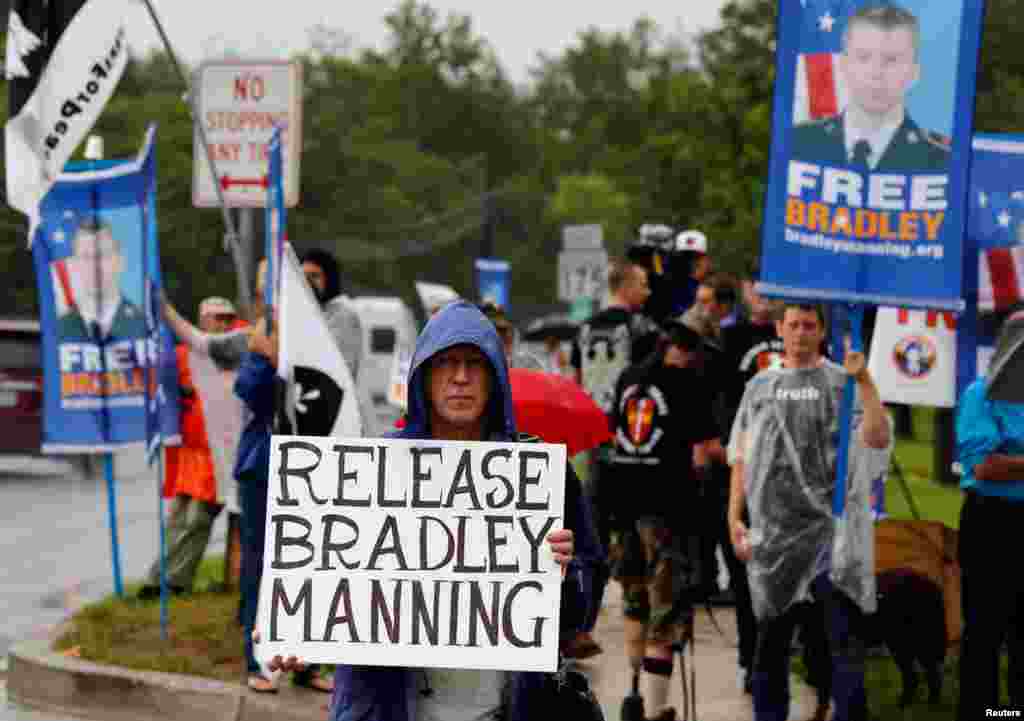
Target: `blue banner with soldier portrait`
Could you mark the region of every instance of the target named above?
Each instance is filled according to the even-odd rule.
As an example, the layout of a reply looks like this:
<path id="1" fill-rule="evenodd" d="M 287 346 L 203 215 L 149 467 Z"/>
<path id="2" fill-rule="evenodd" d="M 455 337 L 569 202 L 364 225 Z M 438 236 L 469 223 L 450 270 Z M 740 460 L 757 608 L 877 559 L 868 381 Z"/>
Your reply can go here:
<path id="1" fill-rule="evenodd" d="M 772 148 L 762 233 L 761 290 L 765 295 L 795 299 L 954 310 L 963 309 L 962 263 L 976 71 L 984 0 L 899 0 L 785 0 L 780 3 Z"/>
<path id="2" fill-rule="evenodd" d="M 71 163 L 41 203 L 41 221 L 32 242 L 40 309 L 44 386 L 43 453 L 109 452 L 144 444 L 151 455 L 163 443 L 180 443 L 178 414 L 179 392 L 173 338 L 162 319 L 160 258 L 156 229 L 154 131 L 151 127 L 140 155 L 134 160 Z"/>

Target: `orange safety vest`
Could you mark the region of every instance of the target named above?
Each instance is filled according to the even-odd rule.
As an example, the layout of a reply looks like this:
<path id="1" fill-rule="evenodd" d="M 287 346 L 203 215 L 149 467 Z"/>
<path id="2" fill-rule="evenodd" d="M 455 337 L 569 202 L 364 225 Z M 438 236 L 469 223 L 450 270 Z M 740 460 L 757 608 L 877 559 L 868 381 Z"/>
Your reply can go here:
<path id="1" fill-rule="evenodd" d="M 193 384 L 189 360 L 190 349 L 185 345 L 178 345 L 176 351 L 179 374 L 179 384 L 182 389 L 191 389 L 192 393 L 181 397 L 180 427 L 182 442 L 181 446 L 169 446 L 165 448 L 166 467 L 163 495 L 167 498 L 183 495 L 211 503 L 217 503 L 217 485 L 213 459 L 210 449 L 203 415 L 202 402 Z"/>

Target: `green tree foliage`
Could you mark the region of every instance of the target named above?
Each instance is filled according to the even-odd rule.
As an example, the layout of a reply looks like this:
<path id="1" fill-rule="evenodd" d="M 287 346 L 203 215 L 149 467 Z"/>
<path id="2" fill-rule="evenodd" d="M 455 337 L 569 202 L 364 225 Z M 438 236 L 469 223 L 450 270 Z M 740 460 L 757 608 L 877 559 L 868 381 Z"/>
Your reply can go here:
<path id="1" fill-rule="evenodd" d="M 559 55 L 539 55 L 527 84 L 514 85 L 467 15 L 443 15 L 424 1 L 406 0 L 384 19 L 389 35 L 380 50 L 357 50 L 357 40 L 336 27 L 318 26 L 309 29 L 309 51 L 302 55 L 305 83 L 301 203 L 289 213 L 289 236 L 300 249 L 316 245 L 335 251 L 352 285 L 362 291 L 400 294 L 411 300 L 414 279 L 445 282 L 470 295 L 474 292 L 472 261 L 491 238 L 496 255 L 512 262 L 512 308 L 554 301 L 561 225 L 569 223 L 603 223 L 611 251 L 619 253 L 641 223 L 656 222 L 705 230 L 719 266 L 736 271 L 757 256 L 770 140 L 775 56 L 776 0 L 729 0 L 716 27 L 696 35 L 667 31 L 644 17 L 616 33 L 585 27 Z M 108 157 L 134 156 L 149 122 L 158 122 L 159 222 L 164 269 L 170 295 L 188 313 L 205 294 L 234 295 L 235 279 L 219 210 L 191 207 L 193 126 L 174 67 L 166 55 L 156 53 L 134 58 L 96 130 L 105 137 Z M 1013 0 L 989 0 L 979 73 L 976 128 L 988 132 L 1018 131 L 1024 113 L 1024 60 L 1014 51 L 1024 43 L 1024 8 Z M 7 281 L 0 286 L 0 300 L 6 312 L 34 312 L 34 276 L 22 217 L 5 207 L 0 212 L 0 259 Z"/>
<path id="2" fill-rule="evenodd" d="M 977 93 L 975 129 L 980 132 L 1020 132 L 1024 122 L 1024 59 L 1019 51 L 1024 41 L 1024 6 L 1013 0 L 986 0 L 986 13 L 977 82 Z"/>
<path id="3" fill-rule="evenodd" d="M 559 179 L 557 189 L 551 198 L 548 211 L 550 220 L 553 226 L 586 224 L 597 218 L 601 219 L 609 253 L 622 254 L 625 250 L 626 241 L 632 236 L 630 197 L 616 187 L 614 180 L 602 174 L 565 175 Z"/>

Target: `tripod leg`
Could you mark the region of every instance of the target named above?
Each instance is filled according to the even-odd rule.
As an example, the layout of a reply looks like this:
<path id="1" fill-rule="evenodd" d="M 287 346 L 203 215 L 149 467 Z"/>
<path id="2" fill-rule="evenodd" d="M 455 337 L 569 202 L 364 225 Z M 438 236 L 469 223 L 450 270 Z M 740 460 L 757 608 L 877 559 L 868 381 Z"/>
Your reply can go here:
<path id="1" fill-rule="evenodd" d="M 690 708 L 687 681 L 685 654 L 684 650 L 680 649 L 680 675 L 682 687 L 682 721 L 691 721 L 689 711 Z"/>
<path id="2" fill-rule="evenodd" d="M 691 686 L 690 697 L 692 712 L 692 721 L 697 721 L 696 688 L 696 670 L 695 647 L 694 638 L 691 638 L 690 647 L 691 662 L 690 667 L 690 684 Z"/>

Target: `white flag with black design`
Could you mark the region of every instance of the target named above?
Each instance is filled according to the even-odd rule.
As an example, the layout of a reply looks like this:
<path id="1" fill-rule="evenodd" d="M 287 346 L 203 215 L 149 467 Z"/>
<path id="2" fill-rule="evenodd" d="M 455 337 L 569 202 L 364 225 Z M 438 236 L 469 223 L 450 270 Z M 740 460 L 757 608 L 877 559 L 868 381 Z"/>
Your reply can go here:
<path id="1" fill-rule="evenodd" d="M 38 221 L 40 203 L 62 171 L 66 162 L 94 125 L 114 91 L 127 64 L 128 50 L 125 26 L 130 0 L 13 0 L 9 14 L 5 74 L 8 84 L 9 113 L 5 131 L 6 191 L 8 205 L 28 216 L 30 223 L 30 243 Z"/>
<path id="2" fill-rule="evenodd" d="M 356 390 L 351 374 L 302 271 L 301 266 L 291 245 L 285 244 L 282 262 L 278 324 L 279 332 L 279 354 L 278 373 L 287 383 L 285 412 L 294 435 L 358 437 L 364 432 Z"/>

